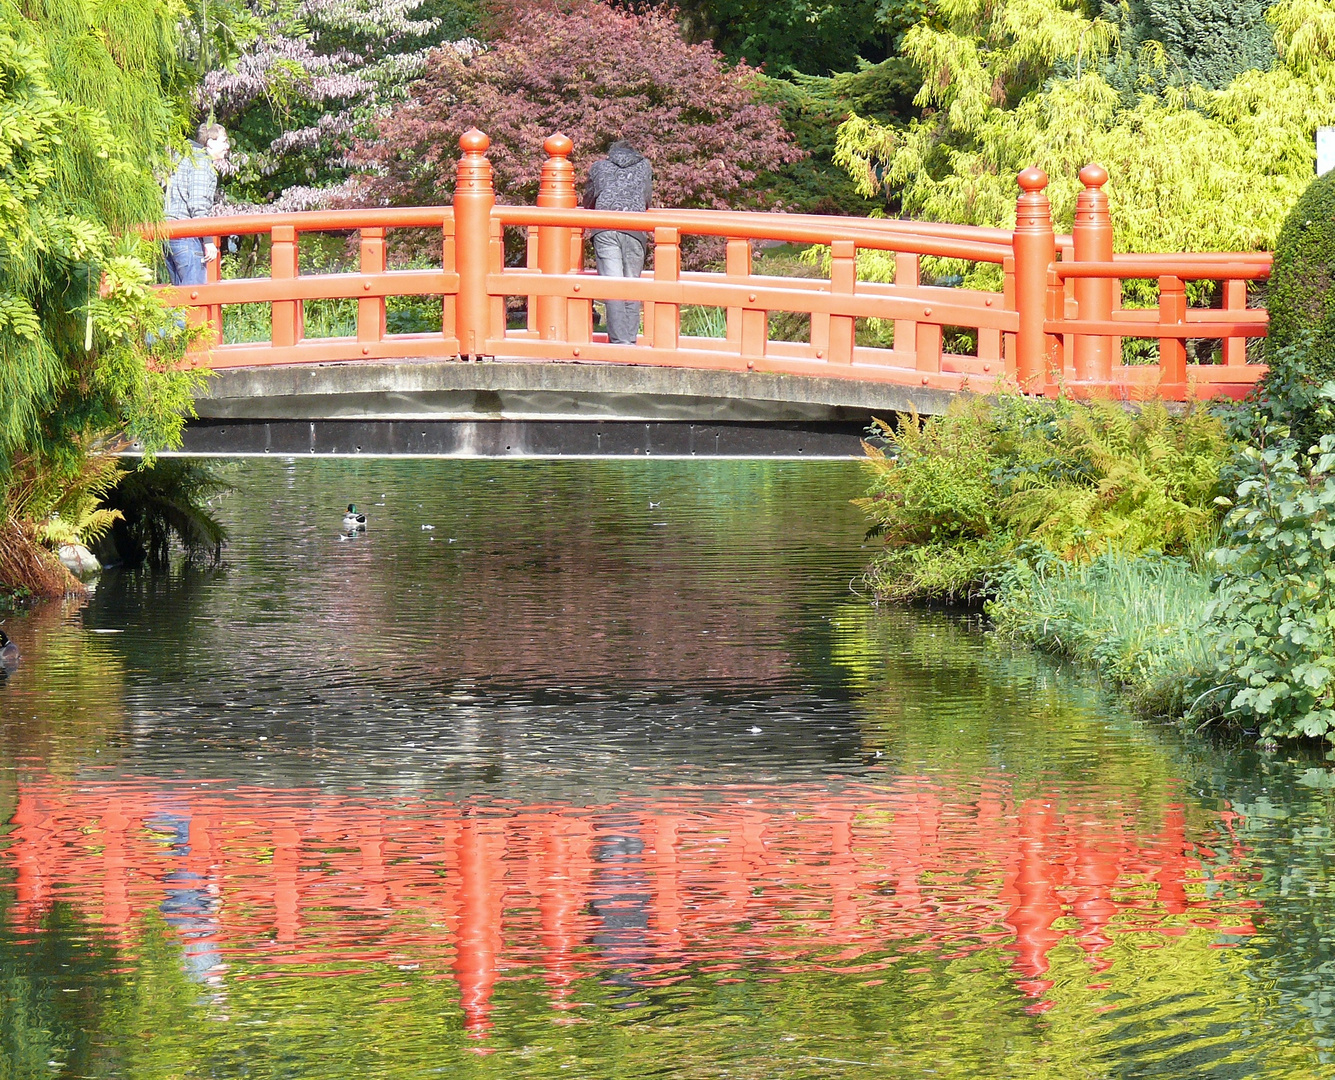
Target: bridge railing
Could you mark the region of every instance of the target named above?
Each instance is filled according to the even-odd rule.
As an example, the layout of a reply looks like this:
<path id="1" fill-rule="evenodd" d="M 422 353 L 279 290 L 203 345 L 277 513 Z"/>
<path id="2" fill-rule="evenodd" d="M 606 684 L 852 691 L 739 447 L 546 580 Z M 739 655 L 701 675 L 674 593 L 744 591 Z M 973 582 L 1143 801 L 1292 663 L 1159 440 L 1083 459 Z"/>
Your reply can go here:
<path id="1" fill-rule="evenodd" d="M 170 221 L 159 233 L 167 237 L 269 234 L 270 276 L 219 281 L 216 259 L 205 285 L 177 288 L 170 295 L 214 329 L 205 363 L 214 367 L 407 358 L 504 358 L 637 364 L 822 376 L 957 390 L 986 390 L 1005 382 L 1032 393 L 1174 398 L 1244 394 L 1265 369 L 1248 361 L 1246 340 L 1266 334 L 1266 312 L 1248 307 L 1248 283 L 1268 277 L 1271 256 L 1266 253 L 1114 255 L 1104 169 L 1086 167 L 1072 236 L 1056 236 L 1041 170 L 1023 172 L 1014 231 L 919 222 L 706 210 L 651 210 L 642 214 L 580 210 L 567 137 L 548 138 L 537 206 L 496 205 L 486 135 L 465 133 L 452 207 L 383 208 Z M 637 279 L 600 277 L 585 267 L 584 237 L 600 227 L 652 233 L 653 268 Z M 358 232 L 359 266 L 357 272 L 302 274 L 297 261 L 301 233 Z M 828 278 L 757 274 L 753 256 L 757 240 L 828 249 Z M 919 271 L 923 255 L 998 265 L 1004 285 L 998 292 L 924 284 Z M 439 268 L 388 270 L 387 230 L 440 229 Z M 594 330 L 594 301 L 642 301 L 644 328 L 636 345 L 613 344 Z M 309 338 L 304 331 L 304 303 L 318 299 L 357 300 L 356 336 Z M 390 334 L 386 299 L 396 296 L 440 296 L 439 332 Z M 223 305 L 271 304 L 269 342 L 223 344 Z M 706 237 L 723 249 L 722 270 L 707 272 L 682 269 L 682 244 Z M 724 311 L 722 338 L 683 334 L 682 308 L 692 305 Z M 1158 310 L 1122 307 L 1122 281 L 1149 278 L 1158 286 Z M 893 256 L 893 283 L 860 280 L 857 255 L 874 250 Z M 1157 341 L 1158 363 L 1125 363 L 1121 343 L 1127 337 Z M 1219 308 L 1189 307 L 1187 281 L 1218 281 Z M 505 266 L 505 229 L 527 231 L 527 266 Z M 1188 340 L 1219 342 L 1218 361 L 1186 363 Z M 807 330 L 775 340 L 770 315 L 791 312 Z M 866 344 L 863 319 L 894 326 L 889 344 Z M 525 298 L 525 325 L 508 326 L 509 298 Z"/>

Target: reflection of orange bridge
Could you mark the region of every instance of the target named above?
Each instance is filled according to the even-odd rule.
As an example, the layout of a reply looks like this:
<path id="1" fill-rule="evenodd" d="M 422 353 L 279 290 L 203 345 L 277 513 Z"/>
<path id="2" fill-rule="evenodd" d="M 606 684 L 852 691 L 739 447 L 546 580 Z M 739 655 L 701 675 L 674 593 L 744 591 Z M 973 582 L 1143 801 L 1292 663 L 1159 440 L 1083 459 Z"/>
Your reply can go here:
<path id="1" fill-rule="evenodd" d="M 1241 396 L 1261 373 L 1248 359 L 1245 339 L 1265 334 L 1266 313 L 1248 306 L 1248 283 L 1269 276 L 1269 254 L 1114 254 L 1103 168 L 1087 167 L 1071 236 L 1055 235 L 1042 171 L 1022 172 L 1014 231 L 905 221 L 702 210 L 662 210 L 629 214 L 578 210 L 569 139 L 550 137 L 536 206 L 496 205 L 485 134 L 465 134 L 452 206 L 238 216 L 166 223 L 166 237 L 260 234 L 269 242 L 270 276 L 224 281 L 215 280 L 170 294 L 214 329 L 206 363 L 217 370 L 341 362 L 364 369 L 331 374 L 233 374 L 214 386 L 200 411 L 203 418 L 285 420 L 556 417 L 578 412 L 580 398 L 594 403 L 585 418 L 719 418 L 731 403 L 766 404 L 774 418 L 809 419 L 821 407 L 831 416 L 909 406 L 933 412 L 955 391 L 1010 384 L 1028 392 L 1133 397 Z M 645 230 L 653 235 L 654 268 L 638 280 L 600 278 L 584 269 L 584 234 L 605 227 Z M 769 241 L 828 249 L 827 277 L 773 276 L 753 272 L 754 245 Z M 358 235 L 360 266 L 356 273 L 301 273 L 299 251 L 302 234 Z M 593 330 L 594 300 L 638 300 L 646 304 L 643 335 L 635 346 L 610 344 Z M 440 304 L 440 329 L 425 333 L 389 333 L 387 299 L 425 296 Z M 304 304 L 337 299 L 356 306 L 355 335 L 317 339 L 306 334 Z M 939 287 L 923 275 L 923 255 L 992 270 L 1000 291 Z M 270 304 L 269 341 L 221 344 L 225 305 Z M 393 230 L 435 230 L 439 237 L 429 268 L 390 270 Z M 682 317 L 685 305 L 717 310 L 723 337 L 694 336 Z M 430 376 L 403 361 L 503 358 L 526 365 L 468 365 Z M 717 246 L 717 272 L 683 270 L 682 245 Z M 1124 309 L 1121 282 L 1145 278 L 1158 308 Z M 1157 362 L 1126 366 L 1120 344 L 1127 337 L 1157 342 Z M 873 348 L 858 326 L 870 318 L 893 330 L 893 344 Z M 868 281 L 862 257 L 881 253 L 894 283 Z M 529 253 L 524 267 L 505 267 L 506 230 Z M 1185 286 L 1192 280 L 1218 283 L 1200 293 L 1212 307 L 1190 306 Z M 511 329 L 506 313 L 525 297 L 526 325 Z M 791 313 L 786 334 L 775 334 L 775 313 Z"/>
<path id="2" fill-rule="evenodd" d="M 24 784 L 2 860 L 14 875 L 13 920 L 31 929 L 54 900 L 72 901 L 89 917 L 123 935 L 144 913 L 159 910 L 184 938 L 187 960 L 205 973 L 235 955 L 328 971 L 375 959 L 406 964 L 448 957 L 470 1030 L 485 1030 L 493 984 L 506 968 L 541 967 L 558 1007 L 580 975 L 621 968 L 647 984 L 679 978 L 688 963 L 708 966 L 886 964 L 885 953 L 934 952 L 950 958 L 1005 942 L 1023 990 L 1041 996 L 1051 947 L 1071 937 L 1102 971 L 1111 934 L 1136 931 L 1183 934 L 1183 923 L 1250 933 L 1244 902 L 1205 897 L 1200 878 L 1228 879 L 1227 864 L 1241 853 L 1227 829 L 1205 838 L 1217 851 L 1187 841 L 1181 807 L 1171 807 L 1153 836 L 1137 834 L 1129 813 L 1077 805 L 1061 810 L 1037 799 L 1014 805 L 1001 791 L 964 794 L 906 777 L 879 787 L 853 785 L 840 792 L 799 788 L 779 798 L 760 790 L 667 789 L 651 801 L 590 808 L 505 802 L 466 805 L 401 797 L 375 798 L 310 790 L 159 793 L 129 782 Z"/>

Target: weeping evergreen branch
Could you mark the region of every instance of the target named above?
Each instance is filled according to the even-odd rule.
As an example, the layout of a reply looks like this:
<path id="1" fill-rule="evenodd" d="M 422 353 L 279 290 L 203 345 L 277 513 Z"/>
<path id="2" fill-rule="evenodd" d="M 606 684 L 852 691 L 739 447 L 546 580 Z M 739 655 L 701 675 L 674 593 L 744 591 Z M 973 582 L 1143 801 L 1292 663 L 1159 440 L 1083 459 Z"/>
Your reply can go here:
<path id="1" fill-rule="evenodd" d="M 85 533 L 106 522 L 86 514 L 90 475 L 102 475 L 103 459 L 118 442 L 138 442 L 149 456 L 176 443 L 202 376 L 183 364 L 189 338 L 152 290 L 155 248 L 138 240 L 127 227 L 160 217 L 163 199 L 153 169 L 165 165 L 167 146 L 181 134 L 187 92 L 176 61 L 177 5 L 166 0 L 0 0 L 0 520 L 10 544 L 23 546 L 66 532 L 48 527 L 54 513 L 86 524 Z M 0 584 L 44 594 L 54 589 L 50 575 L 38 570 L 42 555 L 0 566 Z"/>

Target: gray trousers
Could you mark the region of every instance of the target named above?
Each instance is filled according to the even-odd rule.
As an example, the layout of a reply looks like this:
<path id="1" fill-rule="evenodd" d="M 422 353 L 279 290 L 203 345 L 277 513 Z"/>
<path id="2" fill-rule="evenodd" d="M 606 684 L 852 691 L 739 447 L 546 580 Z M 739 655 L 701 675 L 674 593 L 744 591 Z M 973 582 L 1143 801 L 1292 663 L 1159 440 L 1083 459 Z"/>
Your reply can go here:
<path id="1" fill-rule="evenodd" d="M 617 231 L 601 231 L 592 236 L 597 271 L 600 276 L 638 278 L 643 270 L 646 254 L 646 241 L 639 234 Z M 606 300 L 606 306 L 609 343 L 636 344 L 640 327 L 642 303 L 638 301 Z"/>

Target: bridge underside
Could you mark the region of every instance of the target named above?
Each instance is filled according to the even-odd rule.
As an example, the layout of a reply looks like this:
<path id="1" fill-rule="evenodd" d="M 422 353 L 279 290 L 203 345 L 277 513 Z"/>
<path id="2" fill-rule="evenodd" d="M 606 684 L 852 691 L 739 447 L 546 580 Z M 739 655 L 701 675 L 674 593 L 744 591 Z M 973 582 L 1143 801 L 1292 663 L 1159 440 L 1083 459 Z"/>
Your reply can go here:
<path id="1" fill-rule="evenodd" d="M 543 456 L 850 457 L 860 455 L 860 437 L 872 418 L 916 408 L 923 415 L 941 411 L 953 396 L 944 391 L 828 378 L 606 364 L 508 361 L 455 362 L 409 361 L 226 369 L 218 373 L 196 405 L 200 417 L 187 427 L 182 452 L 205 454 L 423 455 L 468 457 Z"/>

